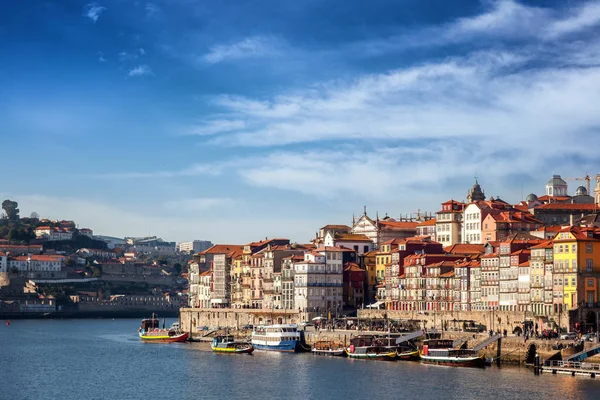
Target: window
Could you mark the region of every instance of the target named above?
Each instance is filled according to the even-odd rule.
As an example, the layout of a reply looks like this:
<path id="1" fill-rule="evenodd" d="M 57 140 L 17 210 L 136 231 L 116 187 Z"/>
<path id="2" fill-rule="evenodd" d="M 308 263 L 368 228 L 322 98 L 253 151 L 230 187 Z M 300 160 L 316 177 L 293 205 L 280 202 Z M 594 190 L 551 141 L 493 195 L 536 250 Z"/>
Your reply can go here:
<path id="1" fill-rule="evenodd" d="M 588 285 L 588 287 L 594 287 L 594 280 L 592 279 L 588 279 L 587 283 Z"/>
<path id="2" fill-rule="evenodd" d="M 577 286 L 576 282 L 576 278 L 571 278 L 571 286 L 575 287 Z"/>
<path id="3" fill-rule="evenodd" d="M 589 272 L 593 271 L 593 260 L 591 259 L 587 259 L 586 262 L 586 271 Z"/>
<path id="4" fill-rule="evenodd" d="M 586 253 L 592 253 L 593 251 L 592 243 L 586 243 Z"/>
<path id="5" fill-rule="evenodd" d="M 571 249 L 572 253 L 576 253 L 576 244 L 572 244 L 572 248 Z"/>
<path id="6" fill-rule="evenodd" d="M 572 272 L 578 271 L 577 270 L 577 261 L 578 260 L 574 259 L 572 261 Z"/>

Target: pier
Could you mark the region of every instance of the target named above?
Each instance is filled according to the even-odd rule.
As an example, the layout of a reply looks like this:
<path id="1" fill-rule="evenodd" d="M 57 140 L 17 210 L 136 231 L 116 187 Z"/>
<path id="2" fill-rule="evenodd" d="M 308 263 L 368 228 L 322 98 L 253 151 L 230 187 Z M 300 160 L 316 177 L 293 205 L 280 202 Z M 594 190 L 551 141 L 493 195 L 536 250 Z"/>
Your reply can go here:
<path id="1" fill-rule="evenodd" d="M 600 364 L 574 361 L 559 361 L 549 361 L 547 364 L 540 367 L 540 373 L 567 374 L 573 376 L 585 376 L 595 378 L 600 374 Z"/>

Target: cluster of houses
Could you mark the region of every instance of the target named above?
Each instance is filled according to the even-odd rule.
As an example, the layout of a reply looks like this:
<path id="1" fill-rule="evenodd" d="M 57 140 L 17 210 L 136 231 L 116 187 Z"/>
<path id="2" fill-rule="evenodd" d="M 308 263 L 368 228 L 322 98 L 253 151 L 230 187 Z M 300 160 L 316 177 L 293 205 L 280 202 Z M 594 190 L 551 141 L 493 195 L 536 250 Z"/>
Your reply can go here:
<path id="1" fill-rule="evenodd" d="M 306 244 L 291 243 L 288 239 L 275 238 L 239 245 L 218 244 L 196 254 L 189 267 L 189 306 L 195 308 L 244 308 L 281 309 L 334 314 L 346 307 L 370 307 L 411 311 L 443 310 L 480 311 L 493 310 L 529 312 L 541 316 L 551 316 L 581 307 L 600 307 L 600 183 L 596 186 L 595 197 L 589 195 L 589 188 L 579 186 L 572 197 L 568 193 L 566 180 L 555 174 L 546 185 L 546 193 L 541 196 L 531 194 L 519 204 L 511 204 L 499 198 L 487 198 L 476 180 L 465 201 L 450 200 L 441 204 L 441 209 L 435 214 L 418 215 L 413 218 L 369 217 L 365 209 L 361 216 L 353 218 L 351 225 L 326 225 Z"/>

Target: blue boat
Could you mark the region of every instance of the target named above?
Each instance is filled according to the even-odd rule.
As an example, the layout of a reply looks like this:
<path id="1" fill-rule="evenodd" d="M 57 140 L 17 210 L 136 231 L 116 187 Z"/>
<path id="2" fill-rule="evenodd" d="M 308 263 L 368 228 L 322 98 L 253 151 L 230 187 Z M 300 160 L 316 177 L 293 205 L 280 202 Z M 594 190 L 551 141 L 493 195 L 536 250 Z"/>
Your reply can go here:
<path id="1" fill-rule="evenodd" d="M 303 339 L 302 332 L 299 332 L 296 324 L 277 324 L 275 325 L 256 326 L 251 335 L 251 342 L 255 349 L 258 350 L 284 352 L 295 352 L 304 351 Z"/>

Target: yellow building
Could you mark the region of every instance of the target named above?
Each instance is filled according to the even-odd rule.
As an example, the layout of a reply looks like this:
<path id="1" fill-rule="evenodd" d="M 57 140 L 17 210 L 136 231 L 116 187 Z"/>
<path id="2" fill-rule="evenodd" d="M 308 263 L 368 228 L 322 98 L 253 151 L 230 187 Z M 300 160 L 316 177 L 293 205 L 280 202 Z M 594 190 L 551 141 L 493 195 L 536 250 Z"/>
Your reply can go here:
<path id="1" fill-rule="evenodd" d="M 599 302 L 598 281 L 600 274 L 600 232 L 596 233 L 593 228 L 575 227 L 569 227 L 560 231 L 553 240 L 554 252 L 554 269 L 553 277 L 555 285 L 555 299 L 560 306 L 562 302 L 562 311 L 570 310 L 586 303 L 595 303 Z"/>

